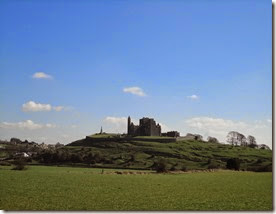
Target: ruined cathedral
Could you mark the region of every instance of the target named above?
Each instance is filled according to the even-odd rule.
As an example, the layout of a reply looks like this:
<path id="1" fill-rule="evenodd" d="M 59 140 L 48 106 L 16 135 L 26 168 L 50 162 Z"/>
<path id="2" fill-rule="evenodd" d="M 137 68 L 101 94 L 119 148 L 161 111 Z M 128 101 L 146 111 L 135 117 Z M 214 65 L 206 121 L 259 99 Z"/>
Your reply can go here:
<path id="1" fill-rule="evenodd" d="M 135 136 L 161 136 L 161 126 L 158 124 L 156 124 L 155 120 L 151 118 L 147 118 L 143 117 L 139 122 L 139 125 L 134 125 L 132 121 L 131 123 L 131 119 L 132 118 L 128 117 L 127 131 L 128 135 Z"/>

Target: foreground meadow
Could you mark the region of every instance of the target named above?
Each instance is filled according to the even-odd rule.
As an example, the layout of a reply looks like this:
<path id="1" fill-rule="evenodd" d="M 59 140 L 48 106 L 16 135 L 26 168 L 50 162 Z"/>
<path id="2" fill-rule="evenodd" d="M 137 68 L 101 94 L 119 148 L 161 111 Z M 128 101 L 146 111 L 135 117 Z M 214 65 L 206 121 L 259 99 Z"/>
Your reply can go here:
<path id="1" fill-rule="evenodd" d="M 5 210 L 272 210 L 272 173 L 237 172 L 231 171 L 206 172 L 177 174 L 132 174 L 130 175 L 112 174 L 112 170 L 105 169 L 102 175 L 102 169 L 38 166 L 30 166 L 28 170 L 22 171 L 10 170 L 10 167 L 0 167 L 0 209 Z"/>

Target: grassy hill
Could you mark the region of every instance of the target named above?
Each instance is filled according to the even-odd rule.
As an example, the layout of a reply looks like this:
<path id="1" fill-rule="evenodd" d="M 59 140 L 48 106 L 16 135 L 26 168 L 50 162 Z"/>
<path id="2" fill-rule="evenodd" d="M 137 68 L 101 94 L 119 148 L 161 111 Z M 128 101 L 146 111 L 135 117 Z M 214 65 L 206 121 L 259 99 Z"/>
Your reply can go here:
<path id="1" fill-rule="evenodd" d="M 155 142 L 153 137 L 151 142 L 147 141 L 148 142 L 133 139 L 131 140 L 117 142 L 115 139 L 107 142 L 103 141 L 99 142 L 90 142 L 86 139 L 80 140 L 67 145 L 63 150 L 76 154 L 84 159 L 90 155 L 92 161 L 90 165 L 97 167 L 119 168 L 138 169 L 151 169 L 158 161 L 163 160 L 166 164 L 167 168 L 172 170 L 195 169 L 225 168 L 227 160 L 231 158 L 239 158 L 241 161 L 241 170 L 264 171 L 271 171 L 272 165 L 272 151 L 270 150 L 256 149 L 245 147 L 226 145 L 192 140 L 164 143 Z"/>

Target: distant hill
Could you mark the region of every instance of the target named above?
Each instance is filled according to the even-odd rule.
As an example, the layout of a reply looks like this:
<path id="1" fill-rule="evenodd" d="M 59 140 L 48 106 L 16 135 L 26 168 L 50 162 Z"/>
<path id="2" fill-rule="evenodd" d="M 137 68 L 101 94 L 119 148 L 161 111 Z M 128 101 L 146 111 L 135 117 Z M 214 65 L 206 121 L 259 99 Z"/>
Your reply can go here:
<path id="1" fill-rule="evenodd" d="M 92 161 L 92 166 L 97 167 L 101 167 L 137 169 L 152 169 L 157 162 L 161 160 L 165 161 L 168 169 L 177 170 L 225 168 L 227 160 L 233 158 L 239 158 L 241 161 L 241 170 L 264 171 L 272 171 L 272 150 L 259 149 L 215 143 L 211 143 L 203 141 L 189 140 L 185 140 L 172 142 L 172 138 L 150 137 L 143 137 L 129 138 L 119 137 L 115 135 L 93 135 L 81 140 L 76 141 L 69 144 L 63 148 L 73 153 L 78 154 L 85 159 L 89 153 Z"/>

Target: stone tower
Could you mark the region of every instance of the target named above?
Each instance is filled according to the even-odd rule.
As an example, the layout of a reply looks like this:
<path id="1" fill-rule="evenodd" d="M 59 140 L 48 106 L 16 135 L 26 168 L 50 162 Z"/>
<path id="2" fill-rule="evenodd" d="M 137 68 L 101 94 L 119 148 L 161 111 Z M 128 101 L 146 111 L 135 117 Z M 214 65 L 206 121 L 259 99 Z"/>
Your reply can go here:
<path id="1" fill-rule="evenodd" d="M 130 134 L 130 131 L 131 119 L 129 115 L 128 120 L 127 133 Z"/>

